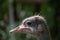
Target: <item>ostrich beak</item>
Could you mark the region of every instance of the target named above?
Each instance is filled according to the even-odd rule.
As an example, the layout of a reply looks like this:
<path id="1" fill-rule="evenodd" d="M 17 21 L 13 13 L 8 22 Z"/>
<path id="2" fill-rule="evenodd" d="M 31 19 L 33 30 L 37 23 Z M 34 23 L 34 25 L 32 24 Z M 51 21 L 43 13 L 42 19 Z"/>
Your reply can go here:
<path id="1" fill-rule="evenodd" d="M 9 32 L 14 33 L 18 32 L 23 33 L 31 31 L 31 28 L 30 27 L 26 27 L 23 25 L 21 25 L 17 27 L 9 31 Z"/>

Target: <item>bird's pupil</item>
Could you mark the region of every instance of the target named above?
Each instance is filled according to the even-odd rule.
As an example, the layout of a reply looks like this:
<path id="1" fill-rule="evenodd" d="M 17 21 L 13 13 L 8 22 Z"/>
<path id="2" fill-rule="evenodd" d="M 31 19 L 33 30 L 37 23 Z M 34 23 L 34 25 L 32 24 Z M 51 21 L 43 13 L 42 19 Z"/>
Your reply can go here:
<path id="1" fill-rule="evenodd" d="M 27 25 L 31 26 L 32 23 L 31 22 L 27 22 Z"/>

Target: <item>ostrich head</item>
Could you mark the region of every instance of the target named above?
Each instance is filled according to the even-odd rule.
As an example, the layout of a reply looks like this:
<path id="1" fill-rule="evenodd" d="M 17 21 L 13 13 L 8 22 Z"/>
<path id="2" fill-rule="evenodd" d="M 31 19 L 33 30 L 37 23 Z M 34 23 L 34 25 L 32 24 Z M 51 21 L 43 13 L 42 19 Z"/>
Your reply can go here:
<path id="1" fill-rule="evenodd" d="M 14 29 L 10 30 L 10 32 L 14 33 L 13 32 L 15 33 L 15 32 L 26 33 L 27 34 L 27 33 L 30 34 L 36 37 L 39 37 L 40 39 L 44 39 L 40 37 L 44 37 L 45 36 L 48 37 L 49 37 L 43 34 L 47 34 L 48 35 L 48 29 L 47 29 L 47 25 L 45 20 L 44 17 L 41 16 L 33 16 L 25 19 L 22 21 L 21 25 L 19 25 L 18 27 L 14 28 Z M 44 35 L 44 36 L 43 36 Z"/>

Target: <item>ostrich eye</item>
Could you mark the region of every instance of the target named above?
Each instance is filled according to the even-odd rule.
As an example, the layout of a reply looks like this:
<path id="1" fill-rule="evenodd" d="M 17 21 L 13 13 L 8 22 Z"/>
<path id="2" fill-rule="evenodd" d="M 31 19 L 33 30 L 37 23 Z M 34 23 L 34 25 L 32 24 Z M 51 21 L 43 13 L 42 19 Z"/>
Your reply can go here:
<path id="1" fill-rule="evenodd" d="M 27 22 L 27 25 L 30 26 L 33 24 L 31 22 Z"/>

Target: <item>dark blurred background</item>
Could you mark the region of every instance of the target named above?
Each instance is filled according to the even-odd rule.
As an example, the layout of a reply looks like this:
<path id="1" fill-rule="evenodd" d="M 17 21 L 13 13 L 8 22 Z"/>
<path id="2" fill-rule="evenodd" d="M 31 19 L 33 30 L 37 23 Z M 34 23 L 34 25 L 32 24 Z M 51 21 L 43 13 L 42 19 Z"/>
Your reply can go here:
<path id="1" fill-rule="evenodd" d="M 28 34 L 23 34 L 17 33 L 15 34 L 9 33 L 9 29 L 10 30 L 18 26 L 18 24 L 19 26 L 22 21 L 24 19 L 30 16 L 37 15 L 37 14 L 40 15 L 44 16 L 47 21 L 49 29 L 51 34 L 52 40 L 60 40 L 60 0 L 0 0 L 0 40 L 37 40 L 35 38 Z"/>

